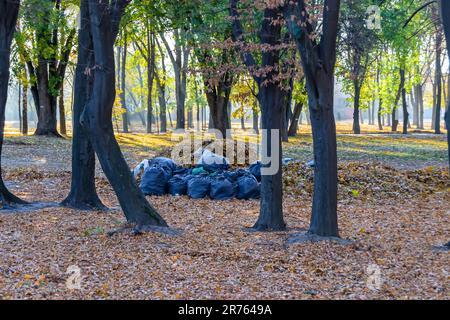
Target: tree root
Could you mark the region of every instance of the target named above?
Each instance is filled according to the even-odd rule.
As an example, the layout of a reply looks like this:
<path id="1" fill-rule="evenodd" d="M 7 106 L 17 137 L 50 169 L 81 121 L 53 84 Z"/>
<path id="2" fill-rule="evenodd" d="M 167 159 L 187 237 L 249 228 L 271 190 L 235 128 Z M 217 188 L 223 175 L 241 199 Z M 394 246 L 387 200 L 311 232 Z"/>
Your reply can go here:
<path id="1" fill-rule="evenodd" d="M 450 251 L 450 240 L 449 242 L 443 245 L 433 246 L 433 250 L 436 251 L 440 251 L 445 252 Z"/>
<path id="2" fill-rule="evenodd" d="M 117 234 L 126 233 L 130 233 L 133 235 L 141 235 L 145 233 L 158 233 L 167 235 L 172 236 L 178 236 L 180 233 L 180 231 L 172 229 L 168 227 L 157 226 L 149 225 L 138 225 L 134 223 L 125 223 L 124 225 L 107 233 L 108 236 L 113 236 Z"/>
<path id="3" fill-rule="evenodd" d="M 354 243 L 350 240 L 344 239 L 337 237 L 329 237 L 316 235 L 308 232 L 304 232 L 300 233 L 297 233 L 292 235 L 287 239 L 286 244 L 287 246 L 292 244 L 303 243 L 315 243 L 323 241 L 328 241 L 342 245 L 350 245 Z"/>
<path id="4" fill-rule="evenodd" d="M 60 207 L 60 203 L 50 202 L 36 202 L 34 203 L 17 204 L 13 204 L 3 205 L 3 206 L 0 210 L 0 214 L 7 214 L 22 213 L 35 211 L 47 208 L 51 208 Z"/>

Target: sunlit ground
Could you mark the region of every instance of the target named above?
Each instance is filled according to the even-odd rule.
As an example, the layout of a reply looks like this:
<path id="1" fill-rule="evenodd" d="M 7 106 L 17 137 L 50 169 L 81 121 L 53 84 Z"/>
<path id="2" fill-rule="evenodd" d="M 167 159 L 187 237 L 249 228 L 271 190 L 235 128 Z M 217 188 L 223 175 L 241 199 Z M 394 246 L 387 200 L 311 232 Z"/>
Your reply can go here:
<path id="1" fill-rule="evenodd" d="M 447 144 L 445 134 L 446 130 L 442 128 L 443 134 L 435 135 L 432 130 L 420 130 L 410 129 L 411 134 L 392 133 L 390 127 L 385 126 L 383 131 L 378 130 L 378 126 L 361 125 L 362 135 L 352 135 L 352 121 L 337 122 L 337 140 L 339 161 L 373 161 L 382 162 L 398 168 L 420 168 L 428 166 L 444 166 L 447 162 Z M 141 159 L 148 158 L 163 150 L 174 146 L 183 136 L 170 133 L 161 134 L 156 132 L 151 134 L 144 133 L 146 129 L 136 124 L 132 124 L 133 133 L 116 133 L 116 138 L 122 147 L 126 157 L 128 156 L 132 166 Z M 33 145 L 37 154 L 49 147 L 59 153 L 58 159 L 64 158 L 69 169 L 70 155 L 71 132 L 69 131 L 65 139 L 50 139 L 32 136 L 32 129 L 29 136 L 21 136 L 18 129 L 8 125 L 5 129 L 6 144 L 15 144 L 14 149 L 4 151 L 14 158 L 22 156 L 16 145 Z M 284 156 L 303 161 L 310 161 L 313 157 L 311 130 L 310 126 L 302 124 L 296 137 L 292 137 L 283 145 Z M 240 124 L 233 124 L 233 138 L 240 140 L 246 139 L 253 143 L 259 139 L 251 129 L 244 130 L 240 129 Z M 214 136 L 205 132 L 197 132 L 195 128 L 190 130 L 196 139 L 210 139 Z M 33 163 L 52 162 L 45 158 L 50 155 L 46 153 L 39 156 Z M 31 155 L 23 154 L 29 162 Z M 430 128 L 430 124 L 426 122 L 426 128 Z M 252 124 L 246 124 L 250 128 Z M 18 163 L 23 162 L 19 158 Z"/>

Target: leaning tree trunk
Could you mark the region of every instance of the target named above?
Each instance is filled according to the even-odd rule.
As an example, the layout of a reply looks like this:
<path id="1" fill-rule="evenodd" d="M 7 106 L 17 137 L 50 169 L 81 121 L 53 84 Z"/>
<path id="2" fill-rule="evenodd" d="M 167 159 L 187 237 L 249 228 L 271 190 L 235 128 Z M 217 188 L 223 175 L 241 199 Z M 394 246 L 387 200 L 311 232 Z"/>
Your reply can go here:
<path id="1" fill-rule="evenodd" d="M 88 98 L 92 93 L 92 77 L 88 76 L 86 72 L 88 65 L 88 71 L 94 67 L 94 63 L 92 54 L 93 48 L 89 20 L 89 9 L 88 0 L 82 0 L 80 8 L 81 23 L 78 35 L 78 59 L 75 72 L 74 89 L 73 116 L 72 165 L 71 189 L 69 195 L 61 204 L 65 206 L 82 210 L 102 210 L 106 208 L 97 195 L 95 183 L 95 153 L 86 131 L 81 124 L 81 117 L 85 107 Z"/>
<path id="2" fill-rule="evenodd" d="M 0 12 L 2 12 L 0 16 L 0 202 L 1 208 L 6 208 L 15 204 L 26 204 L 26 202 L 20 199 L 11 193 L 4 184 L 2 176 L 1 163 L 1 159 L 4 136 L 5 114 L 10 73 L 10 55 L 11 45 L 14 33 L 20 5 L 18 1 L 16 2 L 5 0 L 0 0 Z"/>
<path id="3" fill-rule="evenodd" d="M 140 231 L 152 226 L 167 227 L 166 222 L 149 203 L 135 182 L 114 135 L 112 120 L 112 112 L 115 94 L 115 86 L 114 39 L 110 17 L 104 14 L 110 10 L 108 3 L 98 0 L 89 0 L 90 23 L 93 45 L 93 54 L 96 67 L 93 73 L 93 91 L 82 118 L 82 123 L 87 129 L 95 151 L 105 174 L 112 186 L 118 198 L 120 204 L 129 223 L 135 224 L 136 230 Z"/>

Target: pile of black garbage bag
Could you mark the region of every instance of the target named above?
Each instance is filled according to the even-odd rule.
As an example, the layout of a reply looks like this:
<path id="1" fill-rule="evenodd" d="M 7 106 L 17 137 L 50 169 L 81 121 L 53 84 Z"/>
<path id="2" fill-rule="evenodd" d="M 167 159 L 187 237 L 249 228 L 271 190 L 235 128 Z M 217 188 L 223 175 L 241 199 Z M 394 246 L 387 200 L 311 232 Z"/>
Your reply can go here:
<path id="1" fill-rule="evenodd" d="M 247 169 L 239 169 L 231 170 L 228 163 L 207 165 L 208 164 L 200 164 L 192 168 L 186 168 L 178 165 L 172 160 L 168 158 L 158 157 L 149 161 L 142 176 L 140 187 L 145 195 L 152 195 L 159 196 L 167 194 L 175 196 L 187 195 L 193 199 L 199 199 L 208 197 L 214 200 L 226 200 L 234 198 L 241 199 L 258 199 L 260 195 L 261 167 L 261 163 L 257 162 L 253 164 Z"/>

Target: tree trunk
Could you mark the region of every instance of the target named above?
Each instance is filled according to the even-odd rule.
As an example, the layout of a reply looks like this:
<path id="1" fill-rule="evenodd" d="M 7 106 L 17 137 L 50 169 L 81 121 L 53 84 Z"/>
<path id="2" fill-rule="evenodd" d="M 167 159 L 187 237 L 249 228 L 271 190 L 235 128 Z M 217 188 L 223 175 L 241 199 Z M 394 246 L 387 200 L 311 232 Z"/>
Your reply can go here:
<path id="1" fill-rule="evenodd" d="M 436 100 L 434 120 L 434 128 L 435 134 L 441 134 L 441 128 L 440 124 L 441 120 L 441 116 L 442 94 L 442 68 L 441 64 L 442 44 L 443 40 L 442 37 L 442 33 L 439 26 L 436 35 L 436 59 L 435 72 L 436 96 Z"/>
<path id="2" fill-rule="evenodd" d="M 278 152 L 279 156 L 278 162 L 280 167 L 275 175 L 261 175 L 261 200 L 260 215 L 253 229 L 260 231 L 274 230 L 285 230 L 286 226 L 283 217 L 282 201 L 283 197 L 282 167 L 281 169 L 282 147 L 280 129 L 282 129 L 283 106 L 280 102 L 282 93 L 278 84 L 271 83 L 267 85 L 261 85 L 259 89 L 259 99 L 261 107 L 263 130 L 263 141 L 267 146 L 267 155 L 272 156 L 273 153 Z M 263 59 L 265 65 L 270 65 L 276 61 L 271 62 L 272 57 L 268 58 L 266 53 Z M 271 142 L 273 133 L 278 135 L 278 140 L 273 146 Z"/>
<path id="3" fill-rule="evenodd" d="M 383 121 L 382 108 L 383 102 L 381 98 L 379 101 L 378 114 L 377 112 L 378 122 L 378 127 L 381 132 L 383 129 Z"/>
<path id="4" fill-rule="evenodd" d="M 291 137 L 295 137 L 297 134 L 299 124 L 299 120 L 301 113 L 303 109 L 303 104 L 301 103 L 296 103 L 295 105 L 291 123 L 289 128 L 288 135 Z"/>
<path id="5" fill-rule="evenodd" d="M 443 22 L 443 27 L 447 45 L 448 55 L 447 55 L 450 59 L 450 2 L 448 1 L 440 1 L 441 9 L 441 14 Z M 447 128 L 450 128 L 450 104 L 449 106 L 448 104 L 447 109 L 445 116 L 445 120 Z M 448 151 L 449 171 L 450 173 L 450 132 L 447 132 Z"/>
<path id="6" fill-rule="evenodd" d="M 400 70 L 401 86 L 402 103 L 403 117 L 403 134 L 407 134 L 408 133 L 409 115 L 407 108 L 406 92 L 405 83 L 405 71 L 406 70 L 402 69 Z"/>
<path id="7" fill-rule="evenodd" d="M 28 85 L 26 84 L 25 83 L 23 87 L 22 98 L 22 112 L 21 116 L 22 118 L 21 122 L 22 124 L 22 128 L 21 126 L 22 131 L 21 131 L 23 135 L 28 135 Z"/>
<path id="8" fill-rule="evenodd" d="M 361 89 L 357 82 L 355 80 L 354 83 L 354 90 L 355 94 L 354 99 L 354 103 L 353 122 L 353 133 L 355 134 L 359 134 L 361 133 L 360 124 L 360 97 Z"/>
<path id="9" fill-rule="evenodd" d="M 337 213 L 337 154 L 336 131 L 333 109 L 334 86 L 331 74 L 326 81 L 318 82 L 319 96 L 310 95 L 309 101 L 313 135 L 314 147 L 315 170 L 313 204 L 313 211 L 311 219 L 310 232 L 322 236 L 338 236 Z"/>
<path id="10" fill-rule="evenodd" d="M 38 119 L 37 128 L 34 135 L 43 136 L 50 136 L 61 137 L 57 130 L 56 109 L 56 98 L 50 95 L 49 80 L 49 75 L 47 59 L 42 56 L 38 57 L 37 80 L 38 85 L 39 105 Z"/>
<path id="11" fill-rule="evenodd" d="M 93 78 L 86 72 L 87 68 L 91 70 L 94 66 L 94 60 L 92 55 L 93 47 L 91 36 L 89 9 L 89 0 L 82 0 L 80 7 L 80 21 L 85 22 L 80 24 L 80 28 L 78 32 L 78 59 L 75 71 L 74 88 L 73 115 L 72 166 L 71 189 L 69 194 L 61 205 L 82 210 L 102 210 L 106 209 L 97 194 L 95 183 L 95 154 L 91 142 L 85 129 L 81 124 L 81 117 L 85 109 L 88 97 L 92 95 Z"/>
<path id="12" fill-rule="evenodd" d="M 158 92 L 159 111 L 160 111 L 159 117 L 160 119 L 160 131 L 163 133 L 167 132 L 167 116 L 166 93 L 166 67 L 163 49 L 162 48 L 156 37 L 154 39 L 160 53 L 160 57 L 162 70 L 162 76 L 159 75 L 156 69 L 156 65 L 154 62 L 154 74 L 156 81 Z M 170 118 L 171 125 L 172 128 L 172 121 Z M 170 117 L 170 112 L 168 116 Z"/>
<path id="13" fill-rule="evenodd" d="M 144 230 L 151 226 L 167 227 L 166 222 L 148 202 L 143 194 L 136 184 L 115 138 L 111 119 L 115 93 L 115 79 L 113 51 L 114 40 L 110 18 L 104 14 L 109 10 L 109 4 L 99 0 L 89 0 L 90 22 L 93 44 L 95 65 L 108 67 L 101 70 L 95 69 L 92 94 L 82 118 L 82 124 L 88 129 L 89 135 L 103 170 L 117 196 L 128 222 L 136 225 L 135 229 L 139 231 Z"/>
<path id="14" fill-rule="evenodd" d="M 149 23 L 147 23 L 147 46 L 151 52 L 148 53 L 147 60 L 147 133 L 152 133 L 152 124 L 154 120 L 153 117 L 153 83 L 155 72 L 155 60 L 156 62 L 155 43 L 154 36 L 150 32 Z M 164 132 L 167 130 L 164 128 Z"/>
<path id="15" fill-rule="evenodd" d="M 67 133 L 66 122 L 65 112 L 64 99 L 64 87 L 62 84 L 60 89 L 59 104 L 59 116 L 60 122 L 59 120 L 60 128 L 60 133 L 64 135 L 68 134 Z"/>
<path id="16" fill-rule="evenodd" d="M 229 117 L 228 107 L 231 91 L 231 79 L 229 79 L 222 82 L 222 81 L 216 86 L 212 86 L 209 81 L 205 81 L 206 95 L 207 100 L 210 111 L 210 129 L 216 129 L 220 131 L 223 137 L 227 137 L 227 129 L 232 129 L 228 119 Z"/>
<path id="17" fill-rule="evenodd" d="M 127 34 L 125 31 L 123 35 L 124 37 L 124 45 L 122 49 L 121 66 L 120 70 L 121 79 L 120 83 L 121 87 L 121 92 L 120 96 L 122 111 L 122 118 L 123 132 L 125 133 L 129 133 L 129 126 L 128 111 L 126 103 L 126 72 L 127 54 L 128 50 L 127 45 Z"/>
<path id="18" fill-rule="evenodd" d="M 258 107 L 258 103 L 256 99 L 255 100 L 253 104 L 252 111 L 253 129 L 255 133 L 255 134 L 259 134 L 259 118 Z"/>
<path id="19" fill-rule="evenodd" d="M 313 205 L 309 233 L 314 235 L 332 237 L 338 237 L 337 200 L 337 189 L 338 185 L 336 127 L 334 116 L 334 70 L 336 58 L 336 45 L 340 5 L 340 0 L 324 0 L 322 36 L 318 45 L 311 34 L 304 34 L 305 30 L 315 30 L 310 23 L 306 5 L 304 1 L 299 1 L 301 8 L 293 3 L 285 5 L 284 14 L 290 33 L 295 40 L 301 56 L 301 60 L 305 74 L 312 128 L 314 156 L 315 161 Z M 297 18 L 296 22 L 292 17 Z"/>
<path id="20" fill-rule="evenodd" d="M 0 12 L 3 12 L 0 16 L 0 161 L 1 159 L 4 136 L 5 114 L 10 73 L 10 61 L 11 45 L 14 33 L 19 10 L 19 2 L 0 0 Z M 14 195 L 8 190 L 3 181 L 2 175 L 1 160 L 0 162 L 0 209 L 4 209 L 16 204 L 25 204 L 27 203 Z"/>

